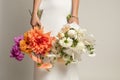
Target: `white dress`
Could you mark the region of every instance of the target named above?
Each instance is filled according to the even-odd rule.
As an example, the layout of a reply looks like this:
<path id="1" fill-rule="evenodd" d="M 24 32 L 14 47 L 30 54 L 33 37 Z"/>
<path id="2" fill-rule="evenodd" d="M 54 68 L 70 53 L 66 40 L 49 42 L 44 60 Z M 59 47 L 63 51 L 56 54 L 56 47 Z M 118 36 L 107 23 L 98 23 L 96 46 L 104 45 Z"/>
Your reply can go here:
<path id="1" fill-rule="evenodd" d="M 46 32 L 51 31 L 51 33 L 53 36 L 57 35 L 57 34 L 63 26 L 64 25 L 67 23 L 66 16 L 71 13 L 72 1 L 73 0 L 42 0 L 42 1 L 39 8 L 42 9 L 43 9 L 43 13 L 41 19 L 42 24 L 44 25 L 44 29 Z M 35 66 L 34 71 L 34 80 L 80 80 L 79 77 L 78 71 L 77 64 L 72 64 L 68 66 L 63 65 L 65 64 L 60 63 L 56 63 L 54 66 L 49 72 L 45 70 L 41 69 L 40 69 Z"/>

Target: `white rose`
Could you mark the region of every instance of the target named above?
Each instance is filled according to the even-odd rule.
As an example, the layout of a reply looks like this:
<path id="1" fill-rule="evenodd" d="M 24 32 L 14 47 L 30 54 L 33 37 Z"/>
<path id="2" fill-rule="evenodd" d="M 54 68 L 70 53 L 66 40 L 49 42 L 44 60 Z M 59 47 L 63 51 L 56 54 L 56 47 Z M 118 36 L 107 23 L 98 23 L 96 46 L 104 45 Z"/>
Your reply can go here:
<path id="1" fill-rule="evenodd" d="M 67 37 L 63 38 L 60 40 L 59 39 L 59 44 L 63 47 L 71 47 L 72 43 L 73 45 L 73 40 L 69 38 L 65 38 Z"/>
<path id="2" fill-rule="evenodd" d="M 75 30 L 69 30 L 68 32 L 68 36 L 72 38 L 74 38 L 78 35 L 77 34 Z"/>

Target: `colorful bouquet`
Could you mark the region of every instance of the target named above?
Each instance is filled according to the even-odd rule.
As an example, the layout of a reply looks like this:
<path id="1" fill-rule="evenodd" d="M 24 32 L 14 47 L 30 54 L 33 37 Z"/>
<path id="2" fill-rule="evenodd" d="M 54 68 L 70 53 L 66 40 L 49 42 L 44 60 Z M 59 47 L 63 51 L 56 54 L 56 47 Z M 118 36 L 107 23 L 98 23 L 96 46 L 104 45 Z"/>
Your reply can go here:
<path id="1" fill-rule="evenodd" d="M 42 26 L 42 28 L 36 27 L 33 28 L 35 29 L 32 29 L 24 33 L 25 34 L 14 38 L 14 40 L 15 44 L 13 46 L 11 50 L 11 54 L 10 57 L 15 58 L 19 61 L 23 60 L 25 54 L 28 54 L 37 64 L 39 68 L 43 68 L 48 69 L 52 68 L 52 67 L 56 61 L 61 61 L 65 63 L 65 65 L 72 63 L 80 62 L 81 58 L 81 54 L 86 53 L 91 56 L 93 56 L 95 55 L 94 51 L 95 41 L 94 36 L 92 34 L 88 34 L 86 29 L 79 28 L 81 27 L 75 23 L 71 23 L 73 24 L 67 24 L 63 26 L 63 27 L 56 37 L 52 37 L 50 36 L 50 32 L 46 33 L 45 34 Z"/>
<path id="2" fill-rule="evenodd" d="M 12 48 L 10 57 L 15 58 L 19 61 L 20 61 L 24 58 L 24 54 L 28 54 L 33 60 L 34 61 L 37 63 L 39 68 L 43 68 L 47 69 L 52 68 L 52 65 L 50 60 L 47 60 L 47 58 L 49 58 L 50 51 L 52 47 L 52 43 L 55 41 L 55 37 L 51 37 L 50 34 L 50 32 L 46 33 L 44 33 L 43 28 L 35 27 L 33 28 L 35 29 L 32 29 L 24 33 L 25 34 L 14 38 L 14 41 L 15 43 Z"/>
<path id="3" fill-rule="evenodd" d="M 81 58 L 81 54 L 86 53 L 90 56 L 95 56 L 95 52 L 94 54 L 95 49 L 94 48 L 95 44 L 95 40 L 93 35 L 92 34 L 88 34 L 86 29 L 82 29 L 79 25 L 75 23 L 70 23 L 72 24 L 67 24 L 63 26 L 60 32 L 58 32 L 58 35 L 51 37 L 53 36 L 50 36 L 51 31 L 46 33 L 45 34 L 44 29 L 45 28 L 37 26 L 24 33 L 24 35 L 21 35 L 14 38 L 14 44 L 11 50 L 10 58 L 14 58 L 19 61 L 23 60 L 25 54 L 29 56 L 32 60 L 36 62 L 39 68 L 43 68 L 48 70 L 53 67 L 55 61 L 56 62 L 61 62 L 61 61 L 67 65 L 71 63 L 76 63 L 80 62 Z M 40 19 L 43 11 L 43 10 L 38 10 L 38 16 Z M 66 17 L 67 21 L 68 21 L 71 16 L 72 15 L 69 15 Z"/>
<path id="4" fill-rule="evenodd" d="M 57 58 L 60 60 L 64 61 L 66 65 L 70 64 L 68 63 L 79 62 L 81 58 L 80 58 L 82 53 L 88 53 L 91 57 L 91 55 L 95 55 L 94 52 L 94 44 L 95 46 L 94 42 L 95 42 L 94 38 L 92 34 L 90 35 L 88 34 L 86 29 L 79 28 L 81 27 L 75 23 L 71 23 L 73 24 L 68 24 L 64 25 L 64 26 L 58 34 L 57 37 L 56 42 L 55 42 L 53 47 L 52 50 L 53 53 L 56 54 Z"/>

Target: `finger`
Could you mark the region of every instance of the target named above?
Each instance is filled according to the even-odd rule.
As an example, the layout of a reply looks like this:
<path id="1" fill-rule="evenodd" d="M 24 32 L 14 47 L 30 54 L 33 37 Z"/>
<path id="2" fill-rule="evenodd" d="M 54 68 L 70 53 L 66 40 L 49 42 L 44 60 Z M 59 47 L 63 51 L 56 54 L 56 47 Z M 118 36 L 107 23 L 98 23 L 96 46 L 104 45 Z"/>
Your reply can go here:
<path id="1" fill-rule="evenodd" d="M 32 26 L 33 30 L 35 26 Z"/>
<path id="2" fill-rule="evenodd" d="M 33 25 L 32 23 L 32 27 L 33 29 L 36 25 L 37 24 Z"/>
<path id="3" fill-rule="evenodd" d="M 31 19 L 30 23 L 33 28 L 36 24 L 32 22 L 32 21 Z"/>
<path id="4" fill-rule="evenodd" d="M 39 20 L 37 25 L 40 27 L 41 27 L 41 22 Z"/>
<path id="5" fill-rule="evenodd" d="M 41 22 L 39 20 L 38 24 L 41 25 Z"/>

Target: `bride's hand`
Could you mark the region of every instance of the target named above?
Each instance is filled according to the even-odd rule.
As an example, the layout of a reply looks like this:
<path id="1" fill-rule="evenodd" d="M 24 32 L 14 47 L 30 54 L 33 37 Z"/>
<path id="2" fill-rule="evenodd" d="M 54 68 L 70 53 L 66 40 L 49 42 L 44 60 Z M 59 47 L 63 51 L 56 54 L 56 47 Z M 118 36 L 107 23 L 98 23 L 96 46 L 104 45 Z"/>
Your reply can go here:
<path id="1" fill-rule="evenodd" d="M 77 22 L 75 23 L 79 24 L 79 20 L 78 17 L 73 16 L 68 20 L 68 24 L 69 23 Z"/>
<path id="2" fill-rule="evenodd" d="M 40 20 L 38 16 L 34 14 L 32 14 L 30 23 L 34 29 L 35 26 L 41 26 L 41 24 Z"/>

